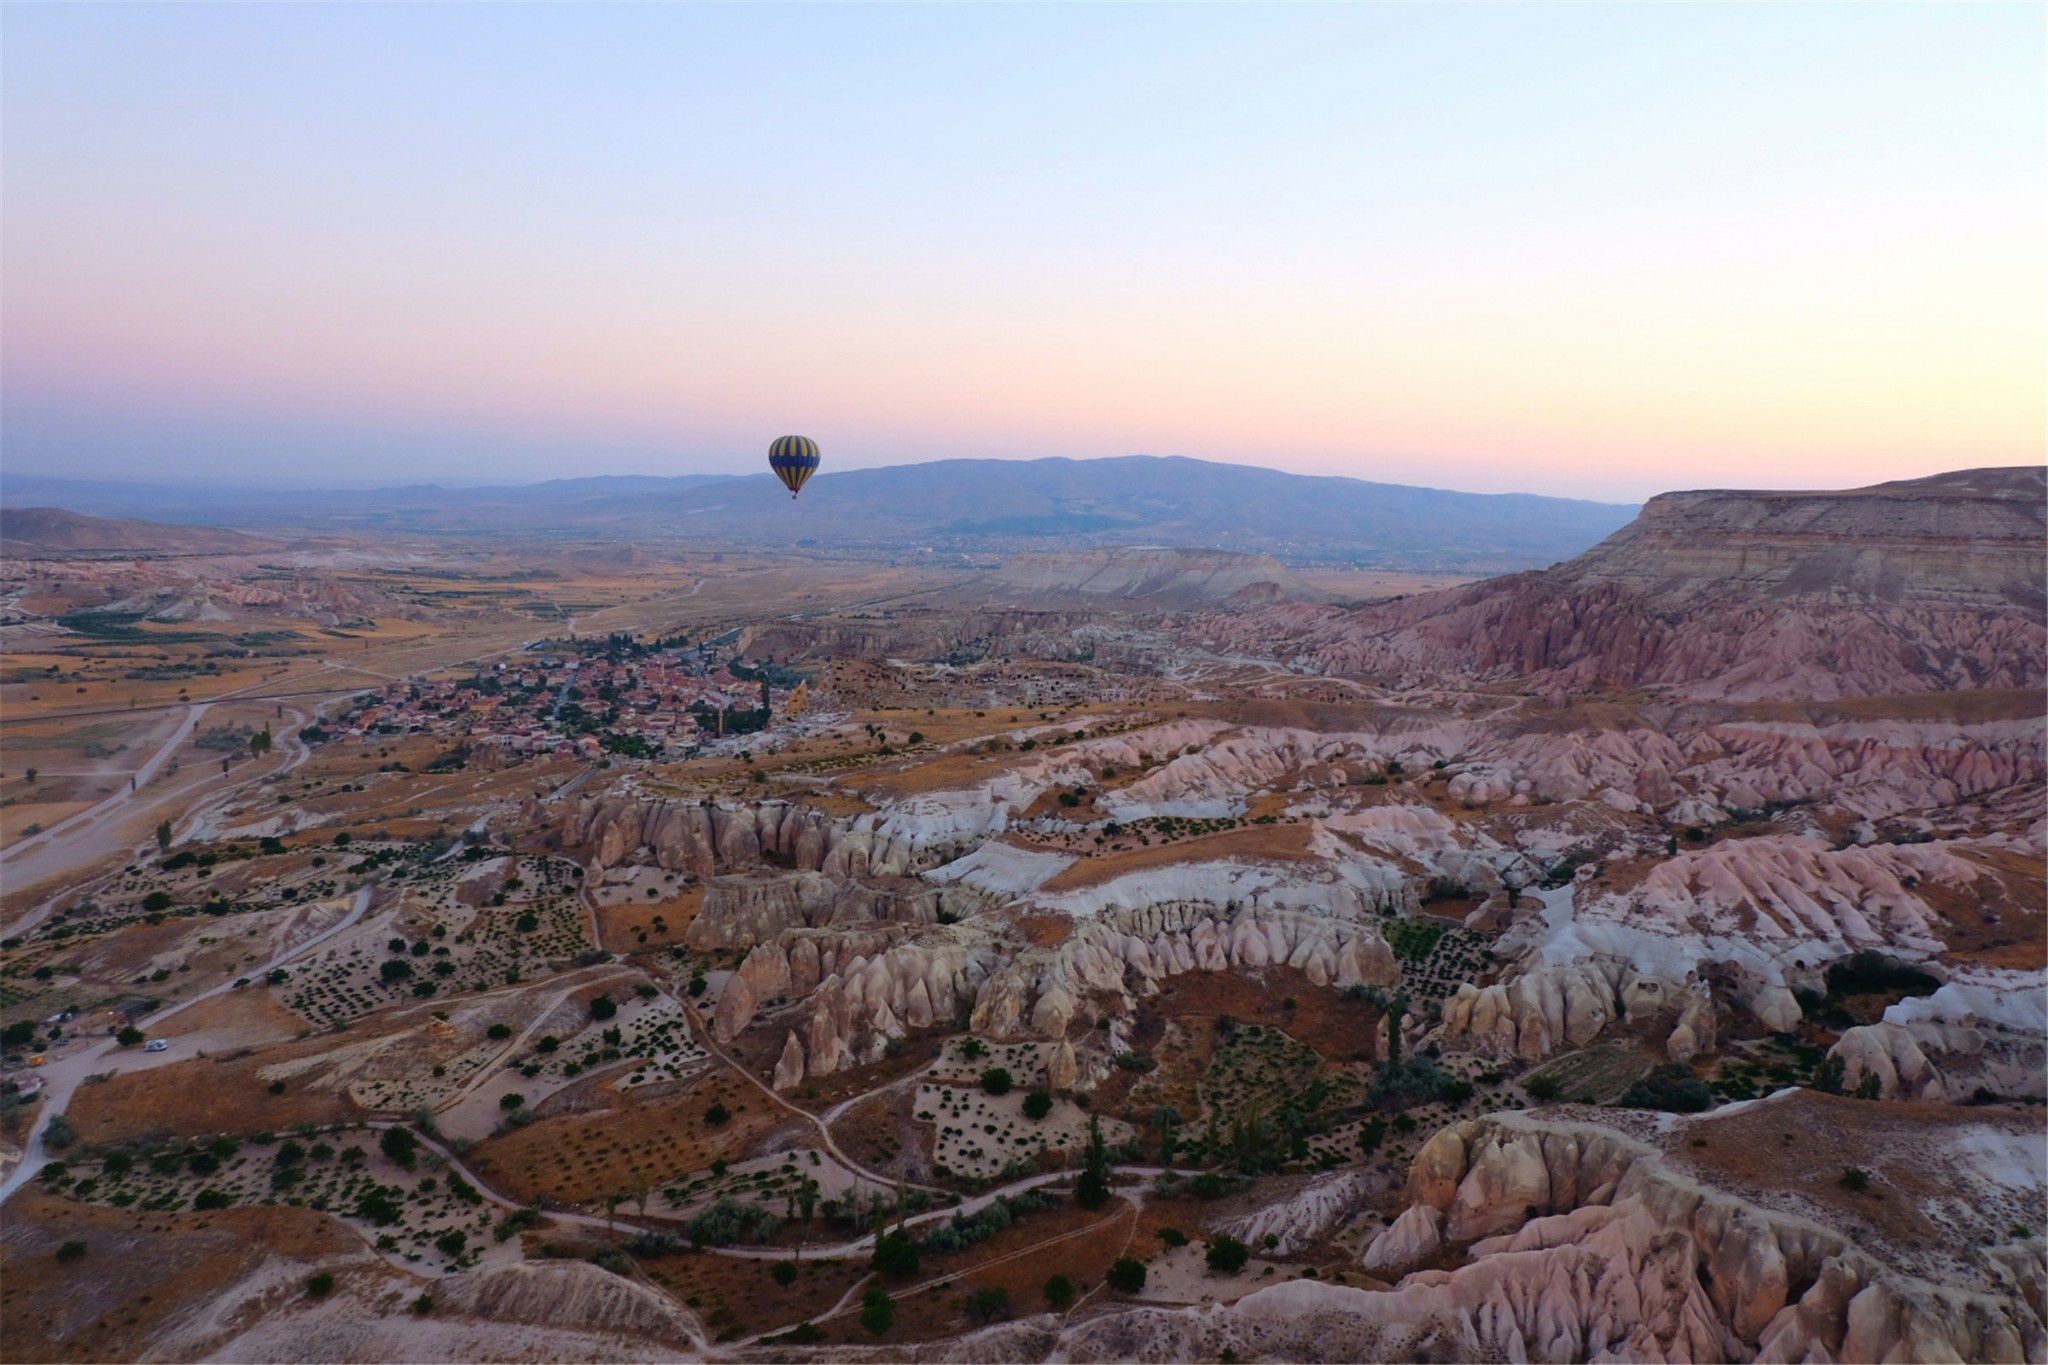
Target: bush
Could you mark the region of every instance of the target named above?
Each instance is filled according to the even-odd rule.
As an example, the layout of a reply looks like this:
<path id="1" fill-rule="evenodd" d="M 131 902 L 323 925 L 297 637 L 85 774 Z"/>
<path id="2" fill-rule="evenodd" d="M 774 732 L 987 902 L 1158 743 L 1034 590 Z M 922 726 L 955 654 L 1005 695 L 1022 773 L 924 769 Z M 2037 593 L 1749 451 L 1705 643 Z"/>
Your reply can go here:
<path id="1" fill-rule="evenodd" d="M 965 1305 L 969 1316 L 979 1323 L 986 1323 L 996 1319 L 1010 1317 L 1011 1303 L 1009 1292 L 1000 1286 L 989 1286 L 978 1289 L 969 1295 Z"/>
<path id="2" fill-rule="evenodd" d="M 1117 1055 L 1114 1063 L 1121 1069 L 1136 1072 L 1148 1072 L 1156 1068 L 1156 1061 L 1150 1054 L 1133 1048 Z"/>
<path id="3" fill-rule="evenodd" d="M 1523 1088 L 1532 1099 L 1545 1103 L 1555 1100 L 1562 1090 L 1562 1083 L 1556 1077 L 1547 1075 L 1538 1075 L 1527 1078 L 1523 1084 Z"/>
<path id="4" fill-rule="evenodd" d="M 66 1115 L 58 1114 L 51 1118 L 45 1129 L 44 1138 L 46 1149 L 53 1151 L 62 1151 L 73 1145 L 77 1139 L 76 1131 Z"/>
<path id="5" fill-rule="evenodd" d="M 335 1277 L 329 1272 L 319 1272 L 309 1277 L 305 1282 L 308 1294 L 314 1297 L 322 1297 L 331 1292 L 335 1284 Z M 337 838 L 344 839 L 348 836 L 344 835 Z"/>
<path id="6" fill-rule="evenodd" d="M 1026 1095 L 1022 1106 L 1024 1115 L 1034 1121 L 1041 1121 L 1049 1115 L 1053 1107 L 1053 1097 L 1044 1091 L 1034 1091 Z"/>
<path id="7" fill-rule="evenodd" d="M 1048 1279 L 1044 1287 L 1044 1296 L 1050 1305 L 1056 1308 L 1064 1308 L 1075 1298 L 1075 1288 L 1070 1278 L 1063 1274 L 1056 1274 Z"/>
<path id="8" fill-rule="evenodd" d="M 500 1023 L 490 1025 L 487 1031 L 487 1038 L 496 1041 L 500 1041 L 510 1037 L 512 1032 L 508 1025 Z"/>
<path id="9" fill-rule="evenodd" d="M 416 1315 L 425 1316 L 431 1314 L 435 1305 L 435 1301 L 430 1294 L 422 1293 L 413 1301 L 412 1310 Z"/>
<path id="10" fill-rule="evenodd" d="M 378 1227 L 386 1227 L 401 1221 L 404 1211 L 388 1191 L 382 1188 L 374 1187 L 358 1197 L 354 1214 Z"/>
<path id="11" fill-rule="evenodd" d="M 1853 1167 L 1848 1167 L 1843 1170 L 1838 1183 L 1846 1190 L 1853 1193 L 1865 1192 L 1870 1183 L 1870 1175 L 1865 1169 Z"/>
<path id="12" fill-rule="evenodd" d="M 886 1334 L 893 1326 L 894 1314 L 894 1304 L 887 1292 L 876 1288 L 864 1294 L 860 1320 L 862 1327 L 872 1335 L 879 1337 Z"/>
<path id="13" fill-rule="evenodd" d="M 794 1261 L 777 1261 L 771 1271 L 771 1275 L 776 1284 L 785 1288 L 792 1286 L 798 1277 L 798 1270 Z"/>
<path id="14" fill-rule="evenodd" d="M 123 1047 L 131 1047 L 142 1043 L 146 1035 L 140 1030 L 132 1026 L 123 1027 L 116 1035 L 117 1042 Z"/>
<path id="15" fill-rule="evenodd" d="M 1010 1072 L 1003 1068 L 991 1068 L 983 1071 L 979 1079 L 980 1086 L 987 1093 L 993 1096 L 1000 1096 L 1008 1093 L 1013 1085 L 1013 1079 Z"/>
<path id="16" fill-rule="evenodd" d="M 1940 986 L 1939 980 L 1930 974 L 1874 950 L 1865 949 L 1827 968 L 1826 977 L 1829 994 L 1833 996 L 1898 992 L 1917 996 L 1931 994 Z"/>
<path id="17" fill-rule="evenodd" d="M 871 1264 L 876 1271 L 897 1278 L 909 1278 L 917 1273 L 921 1261 L 918 1244 L 899 1231 L 890 1233 L 879 1239 L 873 1253 Z"/>
<path id="18" fill-rule="evenodd" d="M 36 1026 L 34 1020 L 22 1020 L 5 1026 L 0 1032 L 0 1046 L 15 1048 L 23 1047 L 33 1041 Z"/>
<path id="19" fill-rule="evenodd" d="M 1187 1235 L 1178 1228 L 1170 1227 L 1161 1227 L 1156 1230 L 1156 1234 L 1164 1245 L 1171 1248 L 1177 1248 L 1187 1245 L 1189 1241 Z"/>
<path id="20" fill-rule="evenodd" d="M 1682 1113 L 1700 1113 L 1712 1108 L 1714 1097 L 1709 1087 L 1682 1064 L 1672 1064 L 1659 1069 L 1628 1087 L 1616 1102 L 1622 1107 L 1648 1109 Z"/>
<path id="21" fill-rule="evenodd" d="M 76 1261 L 86 1256 L 88 1251 L 87 1243 L 81 1241 L 73 1240 L 62 1243 L 56 1253 L 56 1260 L 67 1263 Z"/>
<path id="22" fill-rule="evenodd" d="M 467 1245 L 467 1235 L 465 1231 L 458 1228 L 443 1233 L 435 1239 L 435 1246 L 445 1256 L 452 1260 L 463 1254 Z"/>
<path id="23" fill-rule="evenodd" d="M 732 1113 L 721 1103 L 714 1103 L 705 1113 L 705 1122 L 712 1126 L 721 1126 L 730 1120 Z"/>
<path id="24" fill-rule="evenodd" d="M 380 1148 L 384 1154 L 402 1169 L 409 1171 L 413 1169 L 418 1143 L 416 1135 L 409 1129 L 402 1126 L 394 1126 L 383 1131 L 380 1141 Z"/>
<path id="25" fill-rule="evenodd" d="M 1220 1236 L 1215 1240 L 1209 1243 L 1205 1255 L 1206 1264 L 1211 1271 L 1227 1275 L 1233 1275 L 1242 1270 L 1248 1262 L 1250 1255 L 1249 1248 L 1239 1240 L 1228 1236 Z"/>
<path id="26" fill-rule="evenodd" d="M 227 1192 L 216 1188 L 210 1188 L 199 1191 L 194 1197 L 193 1206 L 196 1210 L 206 1211 L 227 1208 L 232 1204 L 233 1200 Z"/>
<path id="27" fill-rule="evenodd" d="M 618 1006 L 609 995 L 599 995 L 590 1002 L 590 1012 L 593 1019 L 599 1021 L 608 1020 L 616 1016 Z"/>
<path id="28" fill-rule="evenodd" d="M 522 1108 L 525 1103 L 524 1096 L 517 1093 L 507 1093 L 501 1097 L 499 1102 L 501 1110 L 510 1111 Z"/>
<path id="29" fill-rule="evenodd" d="M 1130 1258 L 1120 1258 L 1106 1271 L 1105 1280 L 1111 1289 L 1124 1294 L 1133 1295 L 1143 1291 L 1147 1277 L 1147 1270 L 1143 1264 Z"/>
<path id="30" fill-rule="evenodd" d="M 771 1236 L 780 1228 L 780 1219 L 772 1210 L 760 1206 L 748 1207 L 726 1196 L 720 1196 L 712 1206 L 692 1219 L 685 1230 L 692 1242 L 700 1246 L 727 1245 L 741 1240 L 750 1232 L 762 1240 Z"/>

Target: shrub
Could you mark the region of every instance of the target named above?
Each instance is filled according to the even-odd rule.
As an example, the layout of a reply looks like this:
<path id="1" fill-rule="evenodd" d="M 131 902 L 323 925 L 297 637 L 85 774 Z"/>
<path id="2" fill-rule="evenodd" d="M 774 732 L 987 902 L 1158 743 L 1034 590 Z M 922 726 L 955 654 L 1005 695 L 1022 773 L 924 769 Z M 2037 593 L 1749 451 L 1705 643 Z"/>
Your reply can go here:
<path id="1" fill-rule="evenodd" d="M 465 1251 L 467 1244 L 467 1235 L 465 1231 L 458 1228 L 443 1233 L 435 1239 L 435 1247 L 450 1259 L 458 1258 Z"/>
<path id="2" fill-rule="evenodd" d="M 1044 1295 L 1049 1304 L 1056 1308 L 1064 1308 L 1075 1298 L 1075 1288 L 1070 1278 L 1063 1274 L 1056 1274 L 1049 1278 L 1044 1287 Z"/>
<path id="3" fill-rule="evenodd" d="M 45 1129 L 44 1140 L 46 1148 L 51 1151 L 61 1151 L 67 1149 L 77 1141 L 77 1135 L 75 1129 L 66 1115 L 59 1114 L 52 1117 Z"/>
<path id="4" fill-rule="evenodd" d="M 1935 991 L 1941 983 L 1932 975 L 1874 950 L 1865 949 L 1827 968 L 1826 979 L 1829 993 L 1834 996 L 1897 992 L 1909 995 L 1927 995 Z"/>
<path id="5" fill-rule="evenodd" d="M 1156 1061 L 1148 1052 L 1132 1049 L 1117 1055 L 1114 1062 L 1121 1069 L 1136 1072 L 1148 1072 L 1156 1068 Z"/>
<path id="6" fill-rule="evenodd" d="M 920 1263 L 919 1245 L 900 1231 L 887 1234 L 878 1240 L 870 1263 L 876 1271 L 897 1278 L 908 1278 L 916 1274 Z"/>
<path id="7" fill-rule="evenodd" d="M 508 1025 L 500 1023 L 491 1025 L 487 1030 L 487 1037 L 492 1040 L 503 1040 L 511 1036 L 512 1031 Z"/>
<path id="8" fill-rule="evenodd" d="M 798 1277 L 797 1267 L 793 1261 L 777 1261 L 770 1272 L 776 1284 L 785 1288 L 792 1286 Z"/>
<path id="9" fill-rule="evenodd" d="M 131 1047 L 143 1042 L 145 1038 L 144 1033 L 131 1025 L 122 1028 L 116 1035 L 117 1042 L 123 1047 Z"/>
<path id="10" fill-rule="evenodd" d="M 1147 1270 L 1143 1264 L 1130 1258 L 1119 1258 L 1106 1272 L 1105 1281 L 1112 1289 L 1124 1294 L 1133 1295 L 1143 1291 L 1147 1277 Z"/>
<path id="11" fill-rule="evenodd" d="M 1236 1239 L 1228 1236 L 1220 1236 L 1215 1240 L 1209 1243 L 1205 1255 L 1206 1264 L 1210 1270 L 1227 1275 L 1232 1275 L 1242 1270 L 1248 1262 L 1250 1254 L 1248 1246 Z"/>
<path id="12" fill-rule="evenodd" d="M 617 1003 L 608 995 L 599 995 L 590 1002 L 590 1012 L 593 1019 L 598 1021 L 609 1020 L 617 1014 Z"/>
<path id="13" fill-rule="evenodd" d="M 1034 1121 L 1041 1121 L 1049 1115 L 1053 1107 L 1053 1097 L 1044 1091 L 1034 1091 L 1026 1095 L 1022 1106 L 1024 1115 Z"/>
<path id="14" fill-rule="evenodd" d="M 87 1255 L 88 1249 L 87 1245 L 84 1241 L 71 1240 L 61 1244 L 56 1253 L 56 1260 L 67 1263 L 81 1259 Z"/>
<path id="15" fill-rule="evenodd" d="M 435 1305 L 435 1301 L 430 1294 L 422 1293 L 413 1301 L 412 1310 L 416 1315 L 423 1316 L 431 1314 Z"/>
<path id="16" fill-rule="evenodd" d="M 308 1294 L 314 1297 L 322 1297 L 331 1292 L 335 1284 L 334 1276 L 327 1272 L 319 1272 L 309 1277 L 305 1282 Z M 338 837 L 338 839 L 346 839 L 346 834 Z"/>
<path id="17" fill-rule="evenodd" d="M 403 1210 L 390 1193 L 382 1188 L 375 1187 L 359 1196 L 354 1214 L 379 1227 L 389 1226 L 400 1221 L 403 1216 Z"/>
<path id="18" fill-rule="evenodd" d="M 1865 1169 L 1854 1167 L 1848 1167 L 1843 1170 L 1838 1183 L 1846 1190 L 1852 1193 L 1864 1192 L 1870 1184 L 1870 1175 Z"/>
<path id="19" fill-rule="evenodd" d="M 1188 1245 L 1189 1239 L 1186 1234 L 1177 1228 L 1171 1227 L 1162 1227 L 1156 1230 L 1156 1234 L 1164 1245 L 1171 1248 L 1176 1248 Z"/>
<path id="20" fill-rule="evenodd" d="M 705 1113 L 705 1122 L 712 1126 L 721 1126 L 730 1120 L 732 1113 L 721 1103 L 714 1103 Z"/>
<path id="21" fill-rule="evenodd" d="M 193 1206 L 196 1210 L 205 1211 L 226 1208 L 232 1204 L 233 1200 L 227 1192 L 216 1188 L 210 1188 L 199 1191 L 194 1197 Z"/>
<path id="22" fill-rule="evenodd" d="M 380 1148 L 387 1157 L 404 1170 L 410 1171 L 413 1167 L 418 1144 L 417 1136 L 409 1129 L 402 1126 L 394 1126 L 383 1131 L 380 1141 Z"/>
<path id="23" fill-rule="evenodd" d="M 1682 1064 L 1673 1064 L 1659 1069 L 1628 1087 L 1618 1099 L 1619 1106 L 1684 1113 L 1703 1112 L 1712 1107 L 1714 1099 L 1711 1089 Z"/>
<path id="24" fill-rule="evenodd" d="M 978 1289 L 969 1295 L 965 1305 L 969 1316 L 977 1322 L 983 1323 L 1010 1316 L 1011 1302 L 1008 1290 L 999 1286 L 989 1286 Z"/>
<path id="25" fill-rule="evenodd" d="M 524 1096 L 517 1093 L 507 1093 L 501 1097 L 499 1102 L 501 1110 L 510 1111 L 522 1108 L 525 1103 Z"/>
<path id="26" fill-rule="evenodd" d="M 1562 1092 L 1562 1083 L 1556 1077 L 1547 1075 L 1538 1075 L 1527 1078 L 1523 1084 L 1523 1088 L 1530 1097 L 1540 1102 L 1551 1102 Z"/>
<path id="27" fill-rule="evenodd" d="M 894 1314 L 894 1304 L 887 1292 L 876 1288 L 864 1294 L 860 1320 L 862 1327 L 872 1335 L 879 1337 L 886 1334 L 893 1326 Z"/>
<path id="28" fill-rule="evenodd" d="M 1009 1092 L 1014 1084 L 1011 1074 L 1006 1068 L 990 1068 L 983 1071 L 979 1079 L 980 1086 L 987 1093 L 993 1096 L 1000 1096 Z"/>
<path id="29" fill-rule="evenodd" d="M 758 1206 L 748 1207 L 726 1196 L 721 1196 L 707 1209 L 693 1218 L 686 1228 L 686 1232 L 692 1242 L 700 1246 L 726 1245 L 739 1241 L 750 1232 L 762 1240 L 773 1235 L 780 1225 L 779 1217 L 770 1209 Z"/>

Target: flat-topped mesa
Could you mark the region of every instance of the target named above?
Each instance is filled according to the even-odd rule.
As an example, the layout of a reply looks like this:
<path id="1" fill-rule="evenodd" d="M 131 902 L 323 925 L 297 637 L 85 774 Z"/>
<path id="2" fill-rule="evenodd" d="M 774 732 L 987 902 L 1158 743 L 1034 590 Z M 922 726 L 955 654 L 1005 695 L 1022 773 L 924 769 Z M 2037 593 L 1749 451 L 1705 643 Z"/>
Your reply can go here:
<path id="1" fill-rule="evenodd" d="M 1688 492 L 1654 498 L 1635 521 L 1583 555 L 1556 566 L 1351 611 L 1288 606 L 1208 618 L 1190 636 L 1212 650 L 1269 652 L 1318 671 L 1405 679 L 1520 680 L 1532 686 L 1588 690 L 1668 687 L 1677 696 L 1735 701 L 1816 700 L 1961 689 L 2038 687 L 2048 680 L 2048 624 L 2041 568 L 2048 546 L 2042 470 L 1989 468 L 1836 493 Z"/>
<path id="2" fill-rule="evenodd" d="M 1267 603 L 1282 600 L 1320 600 L 1323 595 L 1295 577 L 1271 556 L 1209 549 L 1144 546 L 1123 546 L 1059 552 L 1032 551 L 1014 555 L 976 587 L 992 601 L 1041 602 L 1075 599 L 1164 610 L 1202 605 Z"/>
<path id="3" fill-rule="evenodd" d="M 1648 500 L 1636 520 L 1591 550 L 1545 573 L 1583 584 L 1617 583 L 1640 592 L 1651 602 L 1684 605 L 1717 597 L 1811 598 L 2041 609 L 2047 476 L 2039 468 L 1978 469 L 1839 492 L 1706 490 L 1668 493 Z"/>

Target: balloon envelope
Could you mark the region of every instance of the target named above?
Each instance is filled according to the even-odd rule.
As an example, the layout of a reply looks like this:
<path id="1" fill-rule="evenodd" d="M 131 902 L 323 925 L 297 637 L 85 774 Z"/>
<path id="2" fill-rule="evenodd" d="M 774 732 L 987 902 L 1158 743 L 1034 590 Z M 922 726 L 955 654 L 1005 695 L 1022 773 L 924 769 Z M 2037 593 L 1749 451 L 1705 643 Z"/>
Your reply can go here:
<path id="1" fill-rule="evenodd" d="M 800 436 L 783 436 L 772 443 L 769 458 L 771 468 L 795 497 L 820 464 L 818 445 L 808 438 Z"/>

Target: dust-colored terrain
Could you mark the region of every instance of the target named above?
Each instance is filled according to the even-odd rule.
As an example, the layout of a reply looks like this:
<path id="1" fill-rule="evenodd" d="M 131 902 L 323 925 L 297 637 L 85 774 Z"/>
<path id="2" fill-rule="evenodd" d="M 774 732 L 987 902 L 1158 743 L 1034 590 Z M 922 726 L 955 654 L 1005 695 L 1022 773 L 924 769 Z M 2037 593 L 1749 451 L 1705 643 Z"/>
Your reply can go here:
<path id="1" fill-rule="evenodd" d="M 0 1320 L 9 1359 L 961 1358 L 974 1359 L 2038 1359 L 2048 1352 L 2048 1128 L 2042 598 L 2012 567 L 2042 561 L 2036 486 L 1994 471 L 1844 495 L 1675 495 L 1589 554 L 1552 570 L 1440 587 L 1390 571 L 1171 549 L 983 562 L 723 555 L 670 546 L 183 529 L 49 517 L 7 522 L 0 670 L 0 1191 Z"/>

